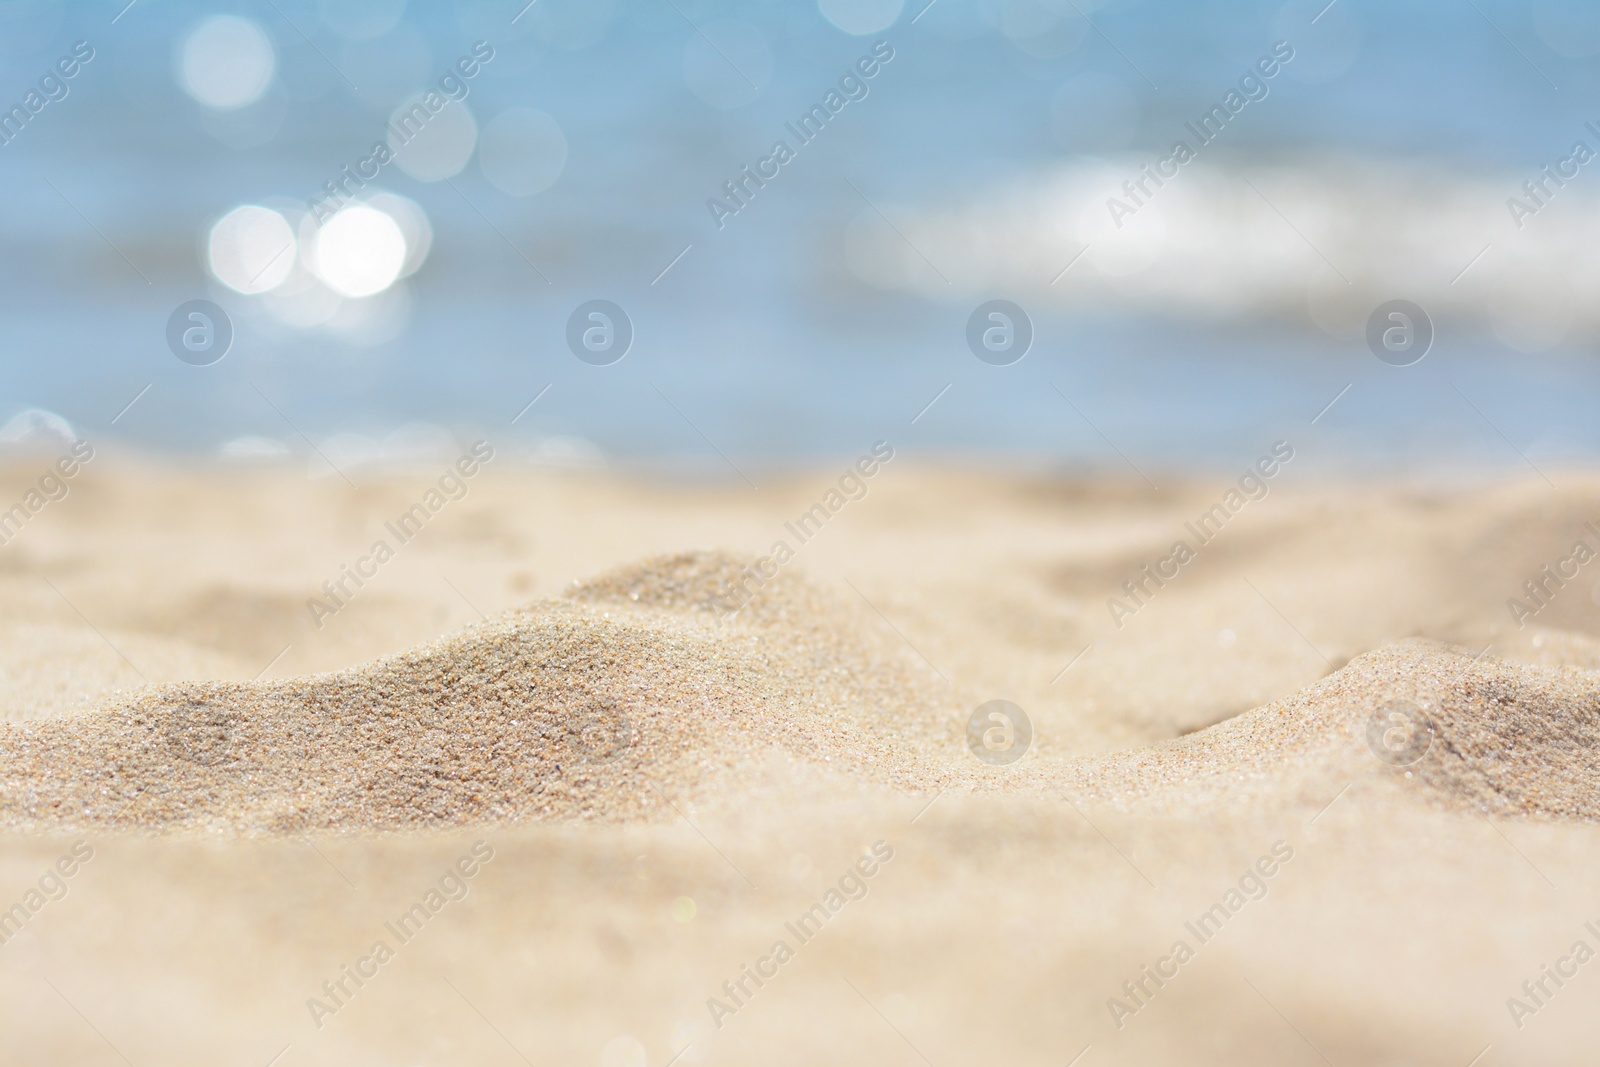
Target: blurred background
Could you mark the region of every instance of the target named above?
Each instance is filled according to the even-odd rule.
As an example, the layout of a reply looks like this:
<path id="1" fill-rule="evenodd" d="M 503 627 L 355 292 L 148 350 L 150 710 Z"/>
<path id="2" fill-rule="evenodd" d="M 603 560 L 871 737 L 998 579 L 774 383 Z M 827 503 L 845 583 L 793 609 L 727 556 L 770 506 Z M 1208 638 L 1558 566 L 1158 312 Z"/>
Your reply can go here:
<path id="1" fill-rule="evenodd" d="M 915 454 L 1141 471 L 1244 465 L 1285 437 L 1313 464 L 1346 471 L 1476 471 L 1588 461 L 1600 450 L 1596 231 L 1600 226 L 1599 6 L 1579 0 L 1155 2 L 1076 0 L 438 0 L 0 2 L 0 427 L 11 445 L 72 433 L 132 450 L 253 461 L 302 457 L 314 474 L 433 454 L 480 435 L 536 463 L 657 467 L 717 476 L 856 455 L 882 437 Z M 1398 298 L 1418 304 L 1433 327 L 1425 359 L 1400 367 L 1375 357 L 1366 336 L 1373 309 Z M 968 348 L 968 317 L 995 298 L 1020 306 L 1033 326 L 1026 358 L 997 367 Z M 167 335 L 175 310 L 198 299 L 223 308 L 233 334 L 222 359 L 203 366 L 176 357 Z M 568 319 L 589 300 L 609 300 L 625 315 L 626 355 L 604 366 L 575 356 Z M 1182 139 L 1195 153 L 1160 185 L 1126 186 L 1162 166 Z"/>

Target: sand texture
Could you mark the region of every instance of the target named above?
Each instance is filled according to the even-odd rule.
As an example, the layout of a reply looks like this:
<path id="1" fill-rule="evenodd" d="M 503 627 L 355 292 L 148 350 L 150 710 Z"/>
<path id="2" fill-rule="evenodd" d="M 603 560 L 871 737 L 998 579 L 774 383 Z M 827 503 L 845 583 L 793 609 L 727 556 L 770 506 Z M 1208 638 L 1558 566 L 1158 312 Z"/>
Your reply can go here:
<path id="1" fill-rule="evenodd" d="M 0 739 L 0 819 L 38 829 L 50 826 L 290 832 L 429 828 L 538 819 L 670 817 L 675 805 L 759 789 L 769 754 L 914 793 L 938 785 L 961 752 L 941 716 L 948 704 L 894 646 L 822 591 L 792 575 L 767 586 L 758 605 L 723 619 L 714 596 L 749 560 L 714 552 L 654 559 L 573 588 L 566 596 L 480 624 L 411 652 L 348 671 L 251 683 L 188 683 L 145 689 L 86 714 L 12 726 Z"/>
<path id="2" fill-rule="evenodd" d="M 1106 606 L 1219 492 L 1204 480 L 1157 491 L 1116 481 L 892 467 L 730 615 L 725 597 L 827 480 L 766 478 L 761 492 L 503 468 L 490 473 L 332 615 L 316 621 L 305 605 L 415 489 L 400 474 L 353 490 L 286 470 L 216 472 L 105 464 L 6 547 L 0 591 L 9 629 L 0 666 L 0 1063 L 798 1064 L 1589 1063 L 1600 1031 L 1600 966 L 1575 949 L 1600 943 L 1600 570 L 1565 583 L 1520 627 L 1505 604 L 1599 519 L 1594 482 L 1581 476 L 1430 491 L 1367 486 L 1275 489 L 1124 619 Z M 997 697 L 1027 709 L 1034 739 L 1015 763 L 983 762 L 969 748 L 968 715 Z"/>

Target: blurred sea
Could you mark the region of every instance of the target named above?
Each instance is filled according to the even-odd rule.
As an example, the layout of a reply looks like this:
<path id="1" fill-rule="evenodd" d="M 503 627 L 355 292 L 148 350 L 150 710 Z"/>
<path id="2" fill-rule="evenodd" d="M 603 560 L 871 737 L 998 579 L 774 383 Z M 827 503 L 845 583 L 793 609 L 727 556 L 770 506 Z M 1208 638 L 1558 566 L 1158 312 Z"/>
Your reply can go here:
<path id="1" fill-rule="evenodd" d="M 1600 280 L 1600 162 L 1539 188 L 1538 210 L 1517 220 L 1507 202 L 1585 141 L 1598 152 L 1600 8 L 1581 2 L 1094 3 L 1084 0 L 882 0 L 438 2 L 0 3 L 0 108 L 22 100 L 82 40 L 95 55 L 0 151 L 0 421 L 32 407 L 60 414 L 82 434 L 139 449 L 205 454 L 402 452 L 434 437 L 488 438 L 543 462 L 661 464 L 722 474 L 854 455 L 879 438 L 911 452 L 1153 471 L 1245 463 L 1281 437 L 1315 465 L 1346 470 L 1560 464 L 1600 454 L 1600 314 L 1591 296 Z M 366 184 L 419 206 L 432 240 L 413 272 L 372 296 L 339 296 L 289 253 L 279 291 L 244 293 L 218 280 L 207 241 L 216 222 L 245 204 L 279 211 L 307 249 L 306 201 L 382 139 L 395 108 L 438 81 L 481 40 L 495 53 L 440 112 L 435 138 Z M 1281 40 L 1295 57 L 1120 229 L 1105 202 L 1162 157 Z M 1428 356 L 1406 368 L 1380 362 L 1364 339 L 1369 312 L 1392 298 L 1420 303 L 1435 328 Z M 233 320 L 232 350 L 210 367 L 182 363 L 167 347 L 168 316 L 194 298 L 216 301 Z M 1032 320 L 1032 350 L 1009 367 L 983 363 L 967 348 L 967 317 L 989 299 L 1013 300 Z M 568 349 L 568 316 L 594 298 L 620 305 L 634 330 L 625 359 L 596 367 Z M 807 144 L 789 129 L 882 42 L 893 52 Z M 795 153 L 721 225 L 707 204 L 782 139 Z M 207 107 L 195 94 L 249 82 L 252 62 L 263 79 L 242 107 Z M 195 35 L 219 14 L 249 23 L 245 38 Z"/>

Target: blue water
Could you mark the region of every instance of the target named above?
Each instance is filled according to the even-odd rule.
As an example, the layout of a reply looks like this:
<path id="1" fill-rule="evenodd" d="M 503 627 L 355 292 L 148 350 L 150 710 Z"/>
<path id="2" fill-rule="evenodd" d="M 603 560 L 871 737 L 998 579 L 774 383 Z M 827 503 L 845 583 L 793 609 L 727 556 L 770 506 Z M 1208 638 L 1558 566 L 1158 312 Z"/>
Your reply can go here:
<path id="1" fill-rule="evenodd" d="M 411 4 L 398 30 L 388 95 L 381 40 L 356 92 L 332 69 L 358 54 L 306 2 L 201 4 L 138 2 L 113 22 L 123 2 L 0 6 L 0 101 L 17 100 L 78 39 L 91 41 L 97 56 L 0 154 L 0 417 L 35 406 L 138 448 L 203 453 L 248 434 L 301 442 L 348 430 L 379 436 L 414 420 L 528 444 L 553 435 L 581 436 L 619 460 L 700 465 L 714 471 L 852 455 L 881 437 L 930 455 L 1029 456 L 1073 465 L 1136 466 L 1151 472 L 1248 460 L 1277 438 L 1316 442 L 1324 454 L 1378 467 L 1448 459 L 1515 465 L 1595 456 L 1600 373 L 1581 334 L 1536 357 L 1445 325 L 1427 360 L 1403 370 L 1379 364 L 1360 342 L 1337 342 L 1303 323 L 1191 320 L 1173 312 L 1036 311 L 1034 350 L 1011 368 L 980 364 L 963 341 L 971 300 L 940 300 L 863 285 L 847 267 L 843 234 L 869 201 L 915 206 L 968 199 L 1073 158 L 1112 150 L 1163 153 L 1182 122 L 1208 107 L 1288 25 L 1306 71 L 1340 67 L 1339 42 L 1356 41 L 1353 60 L 1321 81 L 1280 78 L 1228 146 L 1243 157 L 1313 161 L 1323 154 L 1428 161 L 1461 175 L 1535 172 L 1600 111 L 1600 67 L 1546 45 L 1527 4 L 1481 0 L 1475 5 L 1342 0 L 1311 24 L 1323 4 L 1113 2 L 1090 12 L 1096 29 L 1056 58 L 1030 57 L 1002 32 L 1030 9 L 972 0 L 911 1 L 887 30 L 854 37 L 829 24 L 813 2 L 539 2 L 512 25 L 521 3 Z M 567 165 L 553 188 L 525 198 L 499 192 L 472 161 L 451 184 L 419 182 L 390 167 L 381 182 L 424 207 L 436 233 L 430 260 L 409 282 L 411 317 L 402 335 L 372 348 L 264 323 L 262 311 L 209 278 L 201 255 L 207 227 L 230 208 L 279 196 L 303 201 L 342 165 L 366 155 L 400 96 L 429 82 L 481 37 L 497 49 L 467 98 L 481 128 L 505 107 L 534 107 L 556 118 L 568 142 Z M 253 148 L 225 146 L 174 78 L 174 49 L 196 23 L 218 10 L 255 20 L 277 48 L 277 132 Z M 896 55 L 827 129 L 719 231 L 705 204 L 881 38 Z M 684 56 L 722 19 L 755 29 L 772 60 L 751 102 L 727 110 L 708 105 L 686 85 Z M 210 368 L 181 364 L 165 347 L 167 314 L 197 296 L 217 300 L 237 324 L 233 351 Z M 563 333 L 572 308 L 599 296 L 626 307 L 637 336 L 620 364 L 590 367 L 568 352 Z M 1071 86 L 1096 84 L 1138 104 L 1133 122 L 1097 129 L 1105 95 L 1073 100 Z M 1544 18 L 1582 17 L 1584 5 L 1548 3 Z M 1313 426 L 1309 421 L 1348 383 L 1352 389 Z M 112 427 L 110 421 L 146 384 L 152 388 Z M 1062 111 L 1077 118 L 1065 140 L 1056 130 Z M 512 426 L 511 419 L 548 383 L 550 390 Z"/>

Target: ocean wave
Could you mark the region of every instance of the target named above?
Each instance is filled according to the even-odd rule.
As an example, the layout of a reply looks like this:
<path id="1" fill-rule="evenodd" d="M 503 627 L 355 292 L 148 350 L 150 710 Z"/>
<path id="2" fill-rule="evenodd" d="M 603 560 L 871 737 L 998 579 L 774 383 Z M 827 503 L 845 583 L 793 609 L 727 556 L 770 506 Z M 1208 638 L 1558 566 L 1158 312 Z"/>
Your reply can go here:
<path id="1" fill-rule="evenodd" d="M 1070 163 L 984 192 L 966 201 L 889 212 L 888 220 L 860 217 L 846 236 L 847 261 L 856 277 L 870 286 L 959 303 L 996 294 L 1036 305 L 1224 321 L 1273 320 L 1318 329 L 1340 339 L 1359 339 L 1373 310 L 1386 300 L 1406 299 L 1419 303 L 1442 328 L 1495 335 L 1513 348 L 1531 353 L 1600 334 L 1600 306 L 1587 299 L 1600 283 L 1600 191 L 1581 170 L 1562 185 L 1534 184 L 1538 206 L 1524 187 L 1545 173 L 1463 173 L 1460 168 L 1347 157 L 1309 157 L 1255 162 L 1237 157 L 1197 159 L 1157 186 L 1146 175 L 1154 155 Z"/>

